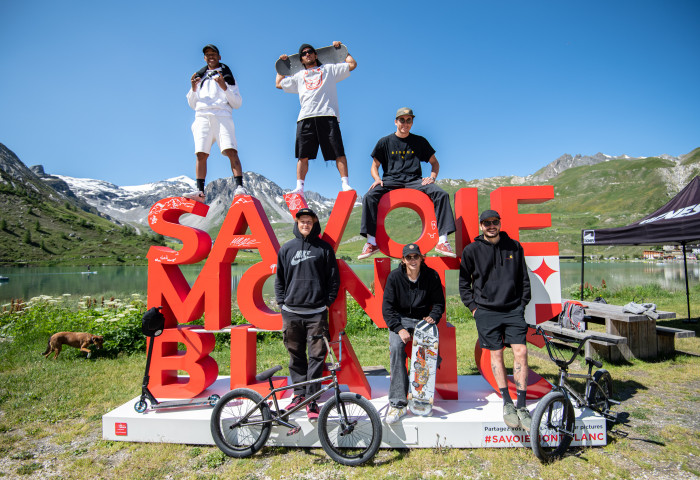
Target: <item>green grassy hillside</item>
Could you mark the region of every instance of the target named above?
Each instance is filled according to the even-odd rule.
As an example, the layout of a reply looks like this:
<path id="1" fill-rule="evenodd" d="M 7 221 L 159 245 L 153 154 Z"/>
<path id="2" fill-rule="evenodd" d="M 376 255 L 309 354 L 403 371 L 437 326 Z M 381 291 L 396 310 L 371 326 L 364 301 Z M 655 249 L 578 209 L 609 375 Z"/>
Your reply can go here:
<path id="1" fill-rule="evenodd" d="M 139 235 L 130 227 L 120 227 L 106 219 L 79 209 L 70 202 L 58 203 L 38 194 L 33 194 L 21 189 L 14 189 L 6 185 L 0 185 L 0 265 L 81 265 L 145 263 L 145 257 L 149 247 L 154 244 L 162 243 L 163 238 L 155 235 Z"/>

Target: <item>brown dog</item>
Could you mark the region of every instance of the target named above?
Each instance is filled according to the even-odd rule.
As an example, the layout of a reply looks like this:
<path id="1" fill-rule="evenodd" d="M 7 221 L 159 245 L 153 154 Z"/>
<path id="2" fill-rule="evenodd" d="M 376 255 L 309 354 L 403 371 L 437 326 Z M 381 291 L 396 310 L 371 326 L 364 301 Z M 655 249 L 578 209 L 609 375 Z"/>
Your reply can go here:
<path id="1" fill-rule="evenodd" d="M 102 348 L 104 340 L 102 336 L 94 335 L 89 333 L 77 332 L 60 332 L 51 336 L 48 342 L 47 349 L 43 354 L 47 359 L 52 352 L 56 352 L 54 358 L 55 360 L 61 351 L 63 344 L 78 348 L 82 351 L 88 353 L 87 358 L 90 358 L 91 352 L 88 347 L 91 345 L 95 345 L 98 349 Z"/>

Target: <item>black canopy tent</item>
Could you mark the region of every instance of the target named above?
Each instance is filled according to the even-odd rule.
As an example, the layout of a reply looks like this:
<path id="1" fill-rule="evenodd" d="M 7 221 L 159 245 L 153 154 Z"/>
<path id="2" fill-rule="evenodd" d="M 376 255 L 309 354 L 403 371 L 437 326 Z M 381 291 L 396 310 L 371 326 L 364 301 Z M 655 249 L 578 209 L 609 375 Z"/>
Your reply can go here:
<path id="1" fill-rule="evenodd" d="M 653 213 L 636 222 L 626 226 L 613 228 L 582 230 L 581 293 L 583 298 L 584 272 L 584 254 L 586 245 L 647 245 L 678 244 L 682 245 L 683 253 L 688 319 L 690 319 L 690 311 L 686 251 L 686 245 L 700 240 L 700 176 L 696 176 L 688 185 L 666 204 Z"/>

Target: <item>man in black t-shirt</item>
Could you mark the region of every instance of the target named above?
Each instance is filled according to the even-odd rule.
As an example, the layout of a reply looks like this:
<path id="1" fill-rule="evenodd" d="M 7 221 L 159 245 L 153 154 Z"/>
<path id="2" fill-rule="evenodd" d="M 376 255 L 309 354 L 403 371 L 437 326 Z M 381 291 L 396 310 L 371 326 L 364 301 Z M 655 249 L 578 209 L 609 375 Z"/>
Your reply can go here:
<path id="1" fill-rule="evenodd" d="M 378 251 L 375 238 L 376 233 L 378 204 L 382 196 L 392 190 L 403 188 L 412 188 L 427 194 L 434 204 L 438 230 L 440 237 L 435 250 L 440 254 L 451 257 L 456 257 L 446 237 L 456 229 L 448 194 L 435 184 L 439 169 L 439 164 L 435 156 L 435 151 L 424 137 L 410 133 L 415 115 L 411 109 L 403 107 L 398 110 L 395 118 L 396 132 L 380 139 L 372 152 L 373 161 L 371 171 L 374 182 L 363 199 L 361 234 L 368 239 L 358 259 L 367 258 Z M 422 178 L 421 162 L 430 163 L 432 169 L 429 177 Z M 383 171 L 383 177 L 378 176 L 380 165 Z"/>

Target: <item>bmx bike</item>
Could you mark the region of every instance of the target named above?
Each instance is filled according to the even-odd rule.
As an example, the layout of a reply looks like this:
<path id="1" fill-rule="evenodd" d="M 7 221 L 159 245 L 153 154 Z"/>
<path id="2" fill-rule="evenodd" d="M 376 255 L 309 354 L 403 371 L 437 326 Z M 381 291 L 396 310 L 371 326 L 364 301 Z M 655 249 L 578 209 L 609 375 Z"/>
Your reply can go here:
<path id="1" fill-rule="evenodd" d="M 342 347 L 341 338 L 344 332 L 340 332 L 338 342 L 328 342 L 325 336 L 319 335 L 311 338 L 322 338 L 334 362 L 327 367 L 331 375 L 274 389 L 271 376 L 283 368 L 278 365 L 255 376 L 258 382 L 269 381 L 270 391 L 264 398 L 252 389 L 241 388 L 230 391 L 219 399 L 212 412 L 210 426 L 213 439 L 222 452 L 231 457 L 242 458 L 251 456 L 264 446 L 270 434 L 273 425 L 288 427 L 287 435 L 294 435 L 300 431 L 300 427 L 292 423 L 290 416 L 332 389 L 335 394 L 323 404 L 318 417 L 318 435 L 322 447 L 333 460 L 344 465 L 354 466 L 362 464 L 373 458 L 380 446 L 382 435 L 381 419 L 375 407 L 361 395 L 348 392 L 341 392 L 337 377 L 342 357 Z M 297 387 L 327 382 L 331 382 L 290 410 L 279 409 L 277 393 Z M 329 344 L 339 344 L 339 354 L 337 360 Z"/>
<path id="2" fill-rule="evenodd" d="M 574 437 L 575 417 L 574 408 L 588 408 L 602 415 L 606 420 L 606 429 L 618 422 L 618 416 L 610 411 L 611 405 L 619 405 L 619 402 L 612 399 L 613 383 L 610 373 L 602 367 L 601 363 L 586 356 L 585 361 L 588 366 L 588 374 L 576 374 L 568 372 L 568 367 L 576 359 L 587 341 L 596 339 L 596 335 L 589 335 L 580 340 L 548 335 L 541 327 L 537 325 L 536 334 L 543 336 L 549 357 L 559 368 L 559 380 L 552 390 L 540 400 L 533 414 L 530 435 L 531 448 L 536 456 L 543 462 L 548 462 L 560 457 L 566 452 Z M 570 378 L 585 379 L 585 388 L 582 394 L 566 380 Z M 575 344 L 573 354 L 568 358 L 569 353 L 551 341 L 555 340 L 570 344 Z M 598 369 L 593 373 L 593 366 Z"/>

